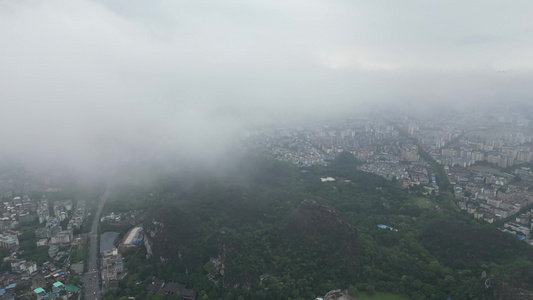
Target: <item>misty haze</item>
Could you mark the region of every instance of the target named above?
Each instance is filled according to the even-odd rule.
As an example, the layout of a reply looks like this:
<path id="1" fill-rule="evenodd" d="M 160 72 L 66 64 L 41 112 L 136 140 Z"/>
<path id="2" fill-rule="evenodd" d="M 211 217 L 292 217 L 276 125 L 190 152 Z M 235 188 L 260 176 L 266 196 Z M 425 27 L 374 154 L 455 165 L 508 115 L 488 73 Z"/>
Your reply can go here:
<path id="1" fill-rule="evenodd" d="M 76 0 L 72 1 L 0 0 L 0 196 L 2 200 L 0 226 L 0 299 L 310 299 L 376 299 L 533 299 L 533 170 L 533 4 L 519 0 L 511 4 L 498 1 L 270 1 L 124 1 Z"/>

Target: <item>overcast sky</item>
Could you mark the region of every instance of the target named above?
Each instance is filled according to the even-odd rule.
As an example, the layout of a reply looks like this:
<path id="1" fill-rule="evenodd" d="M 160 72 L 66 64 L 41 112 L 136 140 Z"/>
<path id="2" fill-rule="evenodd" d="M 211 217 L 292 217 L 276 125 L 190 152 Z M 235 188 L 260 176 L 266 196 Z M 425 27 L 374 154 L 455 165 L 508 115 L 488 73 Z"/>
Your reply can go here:
<path id="1" fill-rule="evenodd" d="M 0 0 L 0 134 L 3 150 L 40 160 L 63 156 L 73 161 L 92 162 L 104 153 L 118 153 L 135 149 L 150 151 L 166 149 L 188 152 L 206 152 L 223 147 L 232 134 L 247 124 L 344 114 L 363 110 L 368 107 L 393 104 L 406 106 L 531 101 L 533 89 L 533 3 L 529 1 L 343 1 L 255 1 L 251 0 L 183 1 L 78 1 L 16 1 Z"/>

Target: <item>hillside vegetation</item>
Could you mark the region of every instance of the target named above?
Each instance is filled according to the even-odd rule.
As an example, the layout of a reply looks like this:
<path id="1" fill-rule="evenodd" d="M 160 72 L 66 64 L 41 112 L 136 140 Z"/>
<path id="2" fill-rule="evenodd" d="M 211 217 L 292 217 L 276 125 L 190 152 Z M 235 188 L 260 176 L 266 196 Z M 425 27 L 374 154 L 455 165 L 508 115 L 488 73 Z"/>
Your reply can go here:
<path id="1" fill-rule="evenodd" d="M 529 299 L 532 248 L 509 235 L 487 226 L 447 205 L 438 210 L 434 206 L 444 199 L 433 199 L 423 202 L 385 179 L 356 169 L 357 161 L 350 154 L 343 154 L 328 167 L 314 167 L 303 170 L 282 162 L 249 156 L 222 173 L 192 172 L 187 176 L 171 176 L 164 174 L 145 188 L 137 187 L 138 199 L 145 198 L 149 203 L 144 220 L 148 249 L 134 249 L 125 254 L 131 275 L 120 283 L 119 288 L 107 294 L 108 300 L 130 295 L 145 297 L 144 285 L 134 284 L 137 279 L 146 281 L 153 276 L 185 284 L 197 291 L 199 299 L 312 299 L 334 289 L 346 289 L 353 294 L 387 292 L 406 296 L 410 299 L 493 299 Z M 150 252 L 151 264 L 146 266 L 145 251 Z M 321 182 L 320 177 L 334 177 L 334 182 Z M 388 225 L 393 230 L 379 228 L 378 224 Z M 517 271 L 525 276 L 515 276 Z"/>

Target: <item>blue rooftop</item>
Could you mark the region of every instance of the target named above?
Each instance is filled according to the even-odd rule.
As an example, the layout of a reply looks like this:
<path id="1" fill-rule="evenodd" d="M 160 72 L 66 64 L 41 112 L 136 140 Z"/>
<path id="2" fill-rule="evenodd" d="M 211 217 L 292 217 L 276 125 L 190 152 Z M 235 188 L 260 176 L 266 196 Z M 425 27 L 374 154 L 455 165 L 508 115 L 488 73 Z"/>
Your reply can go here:
<path id="1" fill-rule="evenodd" d="M 377 226 L 382 229 L 385 229 L 394 230 L 392 227 L 382 224 L 378 224 Z"/>

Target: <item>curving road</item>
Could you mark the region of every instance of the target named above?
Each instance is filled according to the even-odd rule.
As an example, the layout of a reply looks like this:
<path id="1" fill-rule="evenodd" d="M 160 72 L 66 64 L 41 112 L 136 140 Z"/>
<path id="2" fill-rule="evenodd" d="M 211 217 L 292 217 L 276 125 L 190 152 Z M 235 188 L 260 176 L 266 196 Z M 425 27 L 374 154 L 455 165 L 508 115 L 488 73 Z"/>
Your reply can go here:
<path id="1" fill-rule="evenodd" d="M 89 234 L 89 251 L 88 268 L 88 272 L 83 275 L 82 279 L 85 291 L 85 299 L 102 299 L 101 294 L 99 294 L 100 288 L 99 281 L 100 283 L 99 268 L 97 265 L 98 245 L 98 226 L 101 212 L 108 198 L 109 194 L 109 183 L 106 189 L 102 195 L 96 213 L 95 213 L 90 233 Z"/>

